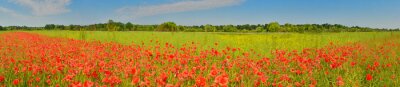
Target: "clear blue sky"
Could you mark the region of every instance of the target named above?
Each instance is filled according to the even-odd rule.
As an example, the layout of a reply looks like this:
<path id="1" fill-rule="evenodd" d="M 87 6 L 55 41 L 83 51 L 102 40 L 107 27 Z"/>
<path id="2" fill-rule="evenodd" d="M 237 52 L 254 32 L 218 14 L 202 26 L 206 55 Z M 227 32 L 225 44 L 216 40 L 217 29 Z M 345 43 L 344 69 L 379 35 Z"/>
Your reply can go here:
<path id="1" fill-rule="evenodd" d="M 130 22 L 138 24 L 159 24 L 166 21 L 173 21 L 181 25 L 191 25 L 212 24 L 216 25 L 225 24 L 263 24 L 275 21 L 282 23 L 287 23 L 300 24 L 313 23 L 322 24 L 320 23 L 342 24 L 350 26 L 362 26 L 378 28 L 400 28 L 400 0 L 0 0 L 0 25 L 4 26 L 15 25 L 38 26 L 43 26 L 46 24 L 86 24 L 101 23 L 105 22 L 109 19 L 125 22 Z"/>

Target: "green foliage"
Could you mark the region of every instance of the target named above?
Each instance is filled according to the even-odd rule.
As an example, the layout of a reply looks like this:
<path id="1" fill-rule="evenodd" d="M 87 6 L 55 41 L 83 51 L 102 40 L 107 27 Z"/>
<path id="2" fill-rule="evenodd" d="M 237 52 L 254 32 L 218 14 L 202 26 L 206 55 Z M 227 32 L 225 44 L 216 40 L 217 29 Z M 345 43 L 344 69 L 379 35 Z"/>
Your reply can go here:
<path id="1" fill-rule="evenodd" d="M 279 23 L 277 22 L 272 22 L 268 24 L 267 28 L 268 32 L 274 32 L 281 31 L 281 28 Z"/>
<path id="2" fill-rule="evenodd" d="M 211 25 L 209 24 L 197 26 L 199 25 L 188 26 L 178 25 L 173 22 L 166 22 L 162 24 L 158 25 L 142 25 L 132 24 L 131 22 L 125 23 L 117 22 L 110 20 L 106 23 L 102 23 L 87 25 L 64 25 L 48 24 L 43 27 L 38 27 L 16 26 L 11 26 L 3 27 L 3 30 L 39 30 L 43 29 L 50 30 L 69 30 L 78 31 L 82 28 L 86 28 L 87 31 L 158 31 L 171 32 L 175 31 L 192 32 L 295 32 L 302 33 L 311 32 L 315 33 L 330 32 L 362 32 L 385 31 L 400 31 L 399 29 L 383 29 L 373 28 L 354 26 L 350 27 L 338 24 L 291 24 L 287 23 L 281 26 L 278 22 L 272 22 L 268 24 L 257 24 L 229 25 Z"/>
<path id="3" fill-rule="evenodd" d="M 164 22 L 163 24 L 159 25 L 156 29 L 156 31 L 178 31 L 178 29 L 177 25 L 173 22 Z"/>
<path id="4" fill-rule="evenodd" d="M 204 27 L 204 31 L 207 32 L 216 32 L 217 29 L 215 29 L 217 28 L 209 24 L 206 24 Z"/>
<path id="5" fill-rule="evenodd" d="M 63 25 L 50 24 L 46 24 L 44 28 L 46 30 L 66 30 L 67 28 Z"/>
<path id="6" fill-rule="evenodd" d="M 126 23 L 125 28 L 129 31 L 134 31 L 135 29 L 134 30 L 134 26 L 131 22 L 127 22 L 129 23 Z"/>
<path id="7" fill-rule="evenodd" d="M 232 25 L 228 25 L 223 27 L 224 32 L 236 32 L 238 29 Z"/>
<path id="8" fill-rule="evenodd" d="M 256 32 L 262 32 L 266 30 L 262 27 L 257 27 L 256 30 Z"/>
<path id="9" fill-rule="evenodd" d="M 5 30 L 1 25 L 0 27 L 0 31 L 4 31 Z"/>
<path id="10" fill-rule="evenodd" d="M 295 30 L 293 25 L 288 23 L 284 24 L 283 28 L 285 31 L 286 32 L 294 32 L 294 30 Z"/>
<path id="11" fill-rule="evenodd" d="M 97 29 L 96 25 L 89 25 L 88 30 L 92 31 L 96 31 Z"/>
<path id="12" fill-rule="evenodd" d="M 45 24 L 45 29 L 48 30 L 56 29 L 54 28 L 57 27 L 53 24 L 47 24 L 46 26 Z"/>
<path id="13" fill-rule="evenodd" d="M 115 31 L 119 30 L 119 27 L 113 20 L 109 20 L 107 24 L 107 27 L 108 31 Z"/>

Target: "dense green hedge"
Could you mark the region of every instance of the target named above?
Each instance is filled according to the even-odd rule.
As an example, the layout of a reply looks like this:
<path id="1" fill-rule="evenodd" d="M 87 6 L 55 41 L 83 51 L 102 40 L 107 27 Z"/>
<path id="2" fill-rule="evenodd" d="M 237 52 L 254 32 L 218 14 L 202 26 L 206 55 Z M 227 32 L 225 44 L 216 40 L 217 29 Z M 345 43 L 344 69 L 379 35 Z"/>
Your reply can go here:
<path id="1" fill-rule="evenodd" d="M 77 30 L 100 31 L 171 31 L 194 32 L 301 32 L 299 33 L 308 32 L 360 32 L 383 31 L 399 31 L 399 29 L 383 29 L 364 27 L 354 26 L 350 27 L 338 24 L 291 24 L 287 23 L 282 25 L 277 22 L 272 22 L 268 24 L 262 24 L 252 25 L 248 24 L 238 25 L 211 25 L 209 24 L 205 25 L 201 25 L 187 26 L 177 25 L 173 22 L 166 22 L 162 24 L 158 25 L 143 25 L 133 24 L 129 22 L 128 23 L 116 22 L 109 20 L 108 23 L 103 23 L 87 25 L 64 25 L 48 24 L 43 27 L 37 27 L 15 26 L 0 27 L 0 30 L 72 30 L 79 31 Z"/>

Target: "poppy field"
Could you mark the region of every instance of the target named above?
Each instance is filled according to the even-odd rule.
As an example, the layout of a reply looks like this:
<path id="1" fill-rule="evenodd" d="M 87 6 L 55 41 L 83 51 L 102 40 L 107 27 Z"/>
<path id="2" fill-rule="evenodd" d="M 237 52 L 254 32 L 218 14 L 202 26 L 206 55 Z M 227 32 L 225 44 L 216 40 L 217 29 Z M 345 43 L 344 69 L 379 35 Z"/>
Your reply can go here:
<path id="1" fill-rule="evenodd" d="M 374 32 L 376 36 L 372 36 L 369 34 L 346 33 L 342 35 L 350 35 L 345 38 L 341 37 L 324 37 L 313 39 L 309 41 L 300 42 L 303 39 L 292 39 L 278 40 L 286 37 L 282 35 L 268 42 L 269 37 L 265 36 L 260 36 L 259 40 L 264 40 L 259 42 L 250 39 L 247 44 L 245 38 L 254 36 L 239 35 L 234 37 L 228 38 L 223 35 L 209 36 L 207 40 L 200 36 L 195 38 L 203 38 L 194 40 L 174 38 L 174 41 L 163 40 L 162 36 L 154 39 L 150 36 L 141 40 L 123 42 L 125 39 L 112 38 L 108 41 L 101 40 L 101 38 L 93 39 L 90 35 L 82 34 L 67 36 L 62 34 L 52 35 L 45 32 L 2 32 L 0 35 L 0 87 L 24 87 L 28 86 L 49 87 L 160 87 L 254 87 L 264 87 L 268 86 L 279 87 L 368 87 L 372 86 L 385 87 L 396 87 L 400 86 L 400 34 L 396 33 L 393 34 L 385 32 Z M 226 41 L 238 42 L 230 44 L 214 38 L 221 38 Z M 296 34 L 288 37 L 300 36 L 304 34 Z M 269 45 L 263 46 L 262 42 Z M 295 45 L 296 40 L 299 42 Z"/>

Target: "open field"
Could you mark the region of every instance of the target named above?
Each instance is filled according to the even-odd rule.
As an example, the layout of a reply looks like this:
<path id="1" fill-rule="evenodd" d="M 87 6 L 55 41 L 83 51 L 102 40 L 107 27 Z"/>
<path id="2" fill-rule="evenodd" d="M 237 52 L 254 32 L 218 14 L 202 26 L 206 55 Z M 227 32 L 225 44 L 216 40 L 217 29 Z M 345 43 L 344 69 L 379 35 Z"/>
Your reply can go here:
<path id="1" fill-rule="evenodd" d="M 83 86 L 87 87 L 94 86 L 158 86 L 179 87 L 193 86 L 202 87 L 215 86 L 227 87 L 242 86 L 246 87 L 253 86 L 314 86 L 318 87 L 337 86 L 354 86 L 358 87 L 375 86 L 399 86 L 400 66 L 400 33 L 394 32 L 340 33 L 322 33 L 318 34 L 312 33 L 303 34 L 293 33 L 266 33 L 262 34 L 248 33 L 212 33 L 164 32 L 94 32 L 88 31 L 84 32 L 74 31 L 27 31 L 21 32 L 12 31 L 0 33 L 0 86 L 67 86 L 78 87 Z"/>
<path id="2" fill-rule="evenodd" d="M 285 50 L 301 50 L 305 48 L 317 48 L 322 47 L 330 43 L 341 44 L 346 44 L 350 42 L 354 42 L 373 39 L 380 39 L 388 37 L 392 35 L 396 35 L 400 34 L 399 32 L 376 32 L 336 33 L 308 33 L 304 34 L 294 33 L 222 33 L 224 32 L 217 33 L 195 32 L 113 32 L 91 31 L 79 32 L 81 31 L 31 31 L 32 33 L 36 33 L 46 35 L 53 37 L 61 37 L 77 39 L 81 40 L 94 41 L 111 42 L 115 42 L 127 45 L 133 44 L 139 44 L 143 43 L 149 45 L 157 45 L 151 41 L 158 41 L 161 43 L 169 43 L 175 46 L 180 47 L 182 44 L 195 42 L 195 43 L 199 44 L 198 47 L 203 48 L 208 48 L 212 47 L 222 49 L 228 47 L 234 47 L 241 48 L 244 50 L 250 50 L 252 49 L 262 54 L 270 54 L 272 50 L 278 49 Z M 220 44 L 216 47 L 214 46 L 215 42 L 216 43 Z"/>
<path id="3" fill-rule="evenodd" d="M 0 87 L 400 87 L 400 0 L 0 0 Z"/>

